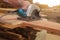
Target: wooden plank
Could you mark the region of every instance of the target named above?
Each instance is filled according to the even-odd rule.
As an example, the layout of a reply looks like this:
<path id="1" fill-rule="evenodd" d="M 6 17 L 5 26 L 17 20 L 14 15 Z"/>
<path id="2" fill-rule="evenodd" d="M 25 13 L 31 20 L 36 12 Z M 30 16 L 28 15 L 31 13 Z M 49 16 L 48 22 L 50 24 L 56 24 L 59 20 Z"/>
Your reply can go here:
<path id="1" fill-rule="evenodd" d="M 18 9 L 16 8 L 0 8 L 0 14 L 5 14 L 9 11 L 14 11 Z"/>
<path id="2" fill-rule="evenodd" d="M 23 28 L 27 26 L 32 27 L 35 29 L 40 30 L 42 29 L 46 29 L 48 32 L 49 33 L 57 34 L 60 35 L 60 23 L 50 22 L 52 21 L 41 20 L 35 21 L 31 21 L 27 22 L 29 21 L 16 20 L 13 22 L 11 23 L 13 24 L 8 24 L 4 23 L 6 24 L 2 26 L 5 26 L 7 28 L 11 28 L 12 29 L 18 27 L 23 27 Z"/>
<path id="3" fill-rule="evenodd" d="M 36 20 L 36 21 L 22 21 L 22 20 L 17 20 L 17 17 L 16 16 L 13 17 L 13 15 L 11 15 L 11 17 L 8 17 L 8 16 L 4 17 L 2 19 L 4 19 L 4 20 L 2 20 L 4 22 L 4 21 L 7 22 L 7 23 L 4 24 L 5 27 L 10 28 L 12 29 L 18 27 L 19 25 L 20 27 L 24 27 L 24 26 L 30 26 L 30 27 L 33 27 L 33 28 L 41 30 L 40 29 L 45 29 L 48 30 L 48 32 L 50 32 L 50 33 L 55 33 L 60 35 L 60 23 L 51 22 L 51 21 L 45 20 L 43 19 L 43 20 Z M 12 19 L 12 20 L 8 20 L 8 19 Z M 7 23 L 11 23 L 11 24 L 7 24 Z M 13 19 L 13 18 L 15 18 Z M 16 20 L 15 19 L 16 19 Z M 3 24 L 2 25 L 3 25 Z"/>
<path id="4" fill-rule="evenodd" d="M 45 29 L 50 33 L 56 34 L 60 35 L 60 23 L 56 23 L 48 21 L 46 21 L 40 20 L 42 21 L 37 21 L 29 22 L 25 22 L 21 25 L 24 26 L 22 27 L 29 26 L 39 30 L 44 29 Z"/>
<path id="5" fill-rule="evenodd" d="M 18 8 L 0 8 L 0 10 L 5 11 L 14 11 Z"/>
<path id="6" fill-rule="evenodd" d="M 18 34 L 12 32 L 6 31 L 8 32 L 4 31 L 6 32 L 2 31 L 0 31 L 0 38 L 4 38 L 10 40 L 21 40 L 22 38 L 22 36 Z"/>

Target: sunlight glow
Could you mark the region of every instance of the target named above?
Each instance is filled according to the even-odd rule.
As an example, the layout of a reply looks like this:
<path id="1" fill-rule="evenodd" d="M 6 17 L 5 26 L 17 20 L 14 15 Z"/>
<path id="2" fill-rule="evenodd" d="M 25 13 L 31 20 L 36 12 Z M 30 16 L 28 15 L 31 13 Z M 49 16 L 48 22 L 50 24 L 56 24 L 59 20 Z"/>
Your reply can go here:
<path id="1" fill-rule="evenodd" d="M 60 4 L 60 0 L 33 0 L 34 4 L 35 2 L 39 2 L 41 4 L 46 4 L 50 7 L 55 6 Z"/>

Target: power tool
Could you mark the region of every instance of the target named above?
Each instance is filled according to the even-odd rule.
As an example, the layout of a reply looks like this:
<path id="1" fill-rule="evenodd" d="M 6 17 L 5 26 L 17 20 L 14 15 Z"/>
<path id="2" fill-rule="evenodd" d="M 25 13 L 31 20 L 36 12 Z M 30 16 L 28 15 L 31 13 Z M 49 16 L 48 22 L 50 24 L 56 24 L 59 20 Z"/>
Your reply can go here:
<path id="1" fill-rule="evenodd" d="M 11 14 L 15 14 L 15 13 L 20 17 L 18 19 L 31 20 L 40 19 L 41 18 L 40 13 L 40 9 L 37 5 L 33 4 L 30 4 L 27 9 L 28 10 L 18 9 L 13 10 L 12 8 L 12 10 L 8 9 L 10 10 L 5 9 L 1 9 L 1 10 L 5 10 L 7 13 L 4 15 L 2 17 L 7 15 L 11 13 Z M 0 16 L 0 18 L 1 18 L 1 17 Z"/>
<path id="2" fill-rule="evenodd" d="M 21 17 L 19 18 L 31 20 L 40 19 L 41 18 L 40 13 L 40 9 L 37 5 L 33 4 L 31 4 L 29 5 L 27 10 L 19 9 L 18 9 L 14 11 L 9 11 L 10 14 L 10 12 L 15 13 L 15 12 Z"/>

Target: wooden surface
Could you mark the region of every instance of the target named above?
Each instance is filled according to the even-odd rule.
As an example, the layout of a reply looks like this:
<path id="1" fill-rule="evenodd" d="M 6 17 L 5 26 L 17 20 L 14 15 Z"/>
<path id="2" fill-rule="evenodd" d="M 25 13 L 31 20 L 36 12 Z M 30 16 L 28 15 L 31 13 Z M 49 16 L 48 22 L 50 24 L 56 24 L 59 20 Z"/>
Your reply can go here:
<path id="1" fill-rule="evenodd" d="M 60 23 L 57 23 L 49 21 L 45 19 L 37 20 L 33 21 L 29 21 L 17 20 L 17 17 L 19 16 L 15 15 L 9 15 L 5 16 L 1 18 L 0 17 L 0 22 L 5 22 L 4 26 L 8 28 L 12 28 L 11 29 L 15 28 L 19 26 L 23 27 L 28 26 L 32 27 L 39 30 L 42 29 L 46 29 L 48 32 L 58 34 L 60 35 Z M 3 24 L 2 23 L 2 25 L 3 25 Z"/>
<path id="2" fill-rule="evenodd" d="M 12 24 L 6 24 L 6 22 L 4 26 L 12 29 L 18 27 L 18 26 L 23 27 L 30 26 L 28 27 L 33 27 L 33 28 L 38 30 L 45 29 L 50 33 L 52 33 L 60 35 L 60 23 L 56 23 L 44 20 L 34 21 L 26 22 L 28 21 L 16 20 L 12 20 Z M 13 23 L 13 21 L 14 21 L 14 22 Z"/>
<path id="3" fill-rule="evenodd" d="M 7 11 L 13 11 L 17 9 L 13 8 L 0 8 L 0 10 Z"/>
<path id="4" fill-rule="evenodd" d="M 60 35 L 60 23 L 56 23 L 49 21 L 44 20 L 40 20 L 38 21 L 27 22 L 23 23 L 22 27 L 23 26 L 28 26 L 33 27 L 37 29 L 45 29 L 49 32 L 51 33 L 58 34 Z"/>

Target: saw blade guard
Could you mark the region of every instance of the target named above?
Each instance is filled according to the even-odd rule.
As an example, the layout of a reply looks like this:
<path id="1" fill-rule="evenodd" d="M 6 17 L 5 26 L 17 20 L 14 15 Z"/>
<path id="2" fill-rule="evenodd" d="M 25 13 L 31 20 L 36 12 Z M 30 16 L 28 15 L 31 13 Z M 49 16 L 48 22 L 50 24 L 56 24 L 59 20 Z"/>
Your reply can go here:
<path id="1" fill-rule="evenodd" d="M 36 5 L 34 4 L 30 4 L 28 8 L 26 14 L 28 15 L 26 16 L 31 16 L 32 15 L 34 10 L 40 12 L 40 8 Z M 39 14 L 38 12 L 37 14 Z"/>

